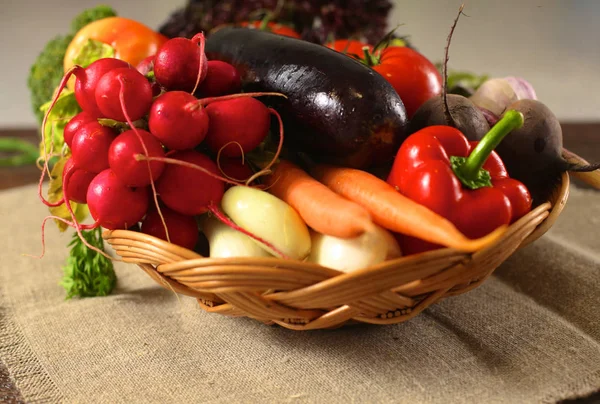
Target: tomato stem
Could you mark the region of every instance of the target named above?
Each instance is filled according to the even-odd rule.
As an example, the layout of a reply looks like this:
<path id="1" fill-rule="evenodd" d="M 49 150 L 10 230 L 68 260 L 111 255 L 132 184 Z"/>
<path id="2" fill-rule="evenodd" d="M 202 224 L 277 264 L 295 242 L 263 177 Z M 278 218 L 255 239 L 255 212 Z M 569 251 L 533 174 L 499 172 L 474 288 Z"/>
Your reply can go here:
<path id="1" fill-rule="evenodd" d="M 372 52 L 370 51 L 368 46 L 364 46 L 362 49 L 363 51 L 363 55 L 364 57 L 362 59 L 363 63 L 370 67 L 376 66 L 380 64 L 381 58 L 380 53 L 378 52 Z"/>
<path id="2" fill-rule="evenodd" d="M 390 46 L 390 45 L 394 40 L 393 35 L 396 30 L 401 26 L 404 24 L 398 24 L 395 28 L 390 31 L 373 47 L 374 51 L 377 52 L 385 49 Z"/>

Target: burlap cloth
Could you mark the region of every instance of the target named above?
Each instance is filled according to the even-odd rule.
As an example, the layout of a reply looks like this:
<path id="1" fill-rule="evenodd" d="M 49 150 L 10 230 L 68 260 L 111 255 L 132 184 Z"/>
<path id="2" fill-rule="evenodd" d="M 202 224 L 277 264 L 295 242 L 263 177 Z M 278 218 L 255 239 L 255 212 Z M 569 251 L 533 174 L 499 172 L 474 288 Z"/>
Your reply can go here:
<path id="1" fill-rule="evenodd" d="M 0 193 L 1 230 L 0 275 L 0 356 L 26 401 L 79 403 L 186 402 L 295 402 L 520 403 L 553 402 L 600 389 L 600 194 L 573 188 L 568 205 L 551 232 L 510 258 L 483 286 L 466 294 L 443 301 L 407 323 L 389 326 L 357 326 L 327 331 L 295 332 L 245 319 L 236 319 L 203 312 L 192 298 L 177 296 L 157 285 L 134 265 L 118 265 L 119 289 L 110 297 L 65 301 L 65 292 L 58 284 L 70 234 L 59 234 L 54 225 L 48 226 L 46 258 L 40 260 L 20 255 L 41 253 L 39 225 L 47 210 L 37 201 L 35 187 L 25 187 Z"/>

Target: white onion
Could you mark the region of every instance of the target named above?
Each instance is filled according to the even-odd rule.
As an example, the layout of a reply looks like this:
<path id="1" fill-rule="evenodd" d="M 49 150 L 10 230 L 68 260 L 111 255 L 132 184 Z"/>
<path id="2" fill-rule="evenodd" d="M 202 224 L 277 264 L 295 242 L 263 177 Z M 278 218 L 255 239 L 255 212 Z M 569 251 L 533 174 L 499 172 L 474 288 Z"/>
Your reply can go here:
<path id="1" fill-rule="evenodd" d="M 373 230 L 366 232 L 359 236 L 354 238 L 344 239 L 322 234 L 311 230 L 312 249 L 308 260 L 323 266 L 345 272 L 349 272 L 365 268 L 382 262 L 387 259 L 397 258 L 401 256 L 400 248 L 394 237 L 386 230 L 376 225 Z"/>
<path id="2" fill-rule="evenodd" d="M 518 77 L 511 76 L 503 78 L 493 78 L 484 82 L 470 98 L 473 103 L 482 110 L 491 113 L 492 116 L 500 117 L 510 105 L 519 100 L 526 99 L 537 99 L 536 93 L 531 85 L 525 80 Z"/>
<path id="3" fill-rule="evenodd" d="M 264 249 L 259 246 L 248 236 L 224 224 L 217 219 L 212 217 L 206 217 L 202 223 L 202 230 L 208 240 L 209 244 L 210 257 L 216 258 L 239 257 L 266 257 L 273 256 Z"/>
<path id="4" fill-rule="evenodd" d="M 221 202 L 222 209 L 238 226 L 273 245 L 277 250 L 289 258 L 302 260 L 310 254 L 311 246 L 310 234 L 307 227 L 297 212 L 288 204 L 273 195 L 261 190 L 244 186 L 233 186 L 226 191 Z M 253 239 L 252 240 L 273 255 L 280 256 L 278 252 Z"/>

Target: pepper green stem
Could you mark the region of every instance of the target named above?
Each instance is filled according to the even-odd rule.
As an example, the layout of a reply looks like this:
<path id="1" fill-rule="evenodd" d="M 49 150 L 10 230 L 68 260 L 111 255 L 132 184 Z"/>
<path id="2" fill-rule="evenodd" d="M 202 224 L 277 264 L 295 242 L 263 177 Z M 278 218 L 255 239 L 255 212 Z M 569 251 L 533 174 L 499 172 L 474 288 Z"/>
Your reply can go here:
<path id="1" fill-rule="evenodd" d="M 39 152 L 36 146 L 28 142 L 18 138 L 6 137 L 0 139 L 0 153 L 17 153 L 11 156 L 0 158 L 0 167 L 14 167 L 32 164 L 34 164 L 39 156 Z"/>
<path id="2" fill-rule="evenodd" d="M 482 168 L 487 159 L 493 151 L 508 134 L 514 130 L 522 127 L 524 123 L 524 118 L 522 113 L 514 110 L 508 110 L 503 116 L 479 142 L 475 148 L 467 158 L 456 157 L 452 157 L 451 160 L 454 172 L 464 185 L 472 189 L 476 189 L 485 186 L 491 186 L 490 174 Z"/>

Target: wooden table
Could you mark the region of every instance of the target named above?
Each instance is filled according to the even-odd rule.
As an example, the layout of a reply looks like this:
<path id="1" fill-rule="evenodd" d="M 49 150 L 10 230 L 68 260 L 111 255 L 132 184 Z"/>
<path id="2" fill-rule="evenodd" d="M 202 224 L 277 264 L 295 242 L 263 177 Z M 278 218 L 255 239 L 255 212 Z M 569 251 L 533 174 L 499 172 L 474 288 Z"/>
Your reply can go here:
<path id="1" fill-rule="evenodd" d="M 600 123 L 563 123 L 564 146 L 573 152 L 590 161 L 600 161 Z M 0 168 L 0 190 L 11 188 L 38 182 L 40 173 L 36 166 L 24 166 L 26 167 Z M 7 370 L 0 359 L 0 403 L 24 403 L 21 395 L 8 376 Z M 14 136 L 27 140 L 37 145 L 39 141 L 37 129 L 25 129 L 23 130 L 0 130 L 0 137 Z M 580 403 L 595 403 L 600 401 L 600 394 L 596 393 L 592 396 L 570 401 Z M 583 186 L 580 182 L 575 180 L 574 185 Z"/>
<path id="2" fill-rule="evenodd" d="M 589 161 L 600 161 L 600 123 L 565 123 L 563 126 L 564 146 Z M 0 190 L 33 183 L 39 180 L 39 170 L 34 166 L 25 166 L 27 167 L 7 168 L 0 168 Z M 19 137 L 27 140 L 37 145 L 39 143 L 38 132 L 34 129 L 10 130 L 0 130 L 0 137 L 7 136 Z"/>

